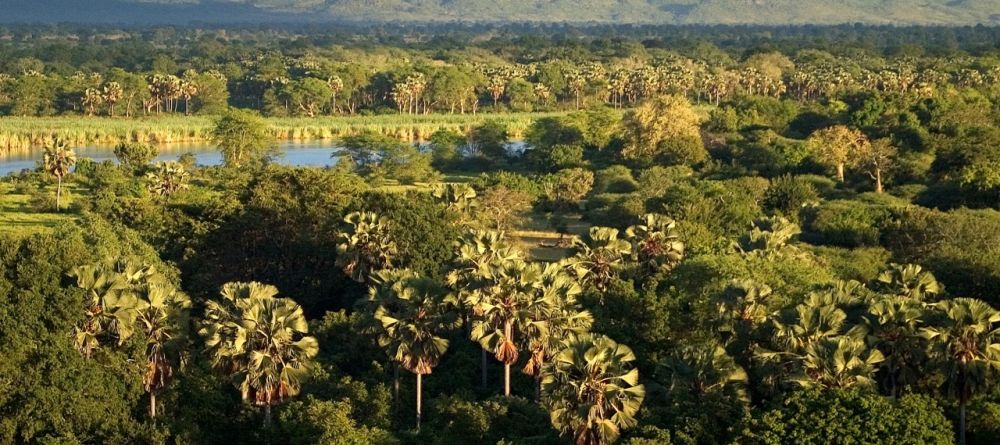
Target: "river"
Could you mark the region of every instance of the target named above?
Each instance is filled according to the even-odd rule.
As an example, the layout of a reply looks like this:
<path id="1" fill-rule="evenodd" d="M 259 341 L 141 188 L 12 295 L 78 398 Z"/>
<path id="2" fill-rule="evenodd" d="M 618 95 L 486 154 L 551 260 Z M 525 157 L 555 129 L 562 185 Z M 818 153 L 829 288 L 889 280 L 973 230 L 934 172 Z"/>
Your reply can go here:
<path id="1" fill-rule="evenodd" d="M 279 143 L 283 154 L 274 161 L 283 165 L 300 166 L 333 166 L 337 161 L 332 156 L 337 147 L 335 141 L 286 142 Z M 203 143 L 190 143 L 188 144 L 174 144 L 159 146 L 156 161 L 175 160 L 187 153 L 194 154 L 198 165 L 217 165 L 222 163 L 221 154 L 214 145 Z M 24 152 L 4 154 L 0 153 L 0 177 L 27 169 L 34 169 L 42 159 L 43 154 L 41 150 L 31 150 Z M 78 159 L 89 158 L 99 162 L 107 160 L 116 161 L 112 147 L 108 146 L 78 147 L 75 151 Z"/>

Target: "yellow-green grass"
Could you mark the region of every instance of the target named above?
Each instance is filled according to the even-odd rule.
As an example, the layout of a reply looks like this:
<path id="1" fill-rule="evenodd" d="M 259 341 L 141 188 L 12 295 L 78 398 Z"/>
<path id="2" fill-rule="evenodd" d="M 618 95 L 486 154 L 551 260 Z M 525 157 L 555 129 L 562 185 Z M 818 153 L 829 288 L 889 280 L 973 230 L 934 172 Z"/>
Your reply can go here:
<path id="1" fill-rule="evenodd" d="M 54 209 L 42 212 L 35 211 L 29 204 L 29 196 L 15 193 L 13 188 L 10 184 L 0 183 L 0 235 L 27 236 L 33 234 L 47 232 L 52 230 L 61 223 L 72 221 L 76 219 L 75 215 L 63 209 L 63 213 L 56 213 Z M 63 208 L 67 207 L 72 199 L 70 196 L 63 200 Z M 55 193 L 54 187 L 46 192 Z"/>
<path id="2" fill-rule="evenodd" d="M 123 140 L 150 143 L 200 142 L 208 139 L 215 119 L 210 116 L 171 116 L 120 118 L 68 116 L 52 117 L 0 117 L 0 152 L 32 149 L 50 138 L 59 137 L 74 145 L 99 144 L 113 144 Z M 566 113 L 549 113 L 487 113 L 458 115 L 442 114 L 414 115 L 333 116 L 311 118 L 267 118 L 273 133 L 278 140 L 311 140 L 334 139 L 366 130 L 370 130 L 412 141 L 424 140 L 440 128 L 464 131 L 491 119 L 506 124 L 513 138 L 520 138 L 533 121 L 541 117 L 562 115 Z"/>

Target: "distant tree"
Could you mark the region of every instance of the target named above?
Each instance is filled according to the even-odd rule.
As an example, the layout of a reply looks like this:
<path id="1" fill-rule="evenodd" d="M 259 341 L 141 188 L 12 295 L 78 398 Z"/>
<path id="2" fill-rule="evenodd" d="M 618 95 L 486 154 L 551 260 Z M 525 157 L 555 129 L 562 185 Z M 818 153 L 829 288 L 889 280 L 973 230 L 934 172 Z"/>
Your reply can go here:
<path id="1" fill-rule="evenodd" d="M 873 152 L 871 148 L 871 144 L 866 136 L 858 130 L 853 130 L 841 124 L 816 131 L 809 136 L 808 143 L 818 161 L 831 167 L 836 167 L 837 179 L 843 183 L 845 176 L 844 170 L 846 165 L 854 165 L 862 159 L 865 152 Z M 885 150 L 879 150 L 879 157 L 885 154 Z"/>
<path id="2" fill-rule="evenodd" d="M 494 161 L 505 159 L 507 155 L 506 145 L 510 137 L 506 125 L 498 121 L 488 121 L 475 127 L 471 130 L 468 142 L 468 148 L 471 153 L 475 155 L 480 155 Z"/>
<path id="3" fill-rule="evenodd" d="M 864 169 L 875 182 L 875 189 L 876 193 L 883 193 L 883 175 L 893 163 L 897 154 L 897 150 L 889 139 L 879 139 L 861 147 L 864 149 L 859 153 L 858 166 Z"/>
<path id="4" fill-rule="evenodd" d="M 157 148 L 153 145 L 136 142 L 128 142 L 122 141 L 117 144 L 114 149 L 114 153 L 120 165 L 129 170 L 136 171 L 146 167 L 158 154 Z"/>
<path id="5" fill-rule="evenodd" d="M 219 148 L 222 153 L 225 166 L 237 168 L 260 161 L 276 149 L 274 136 L 270 133 L 268 124 L 255 112 L 231 108 L 217 120 L 211 135 L 213 141 Z"/>
<path id="6" fill-rule="evenodd" d="M 626 159 L 649 163 L 656 160 L 663 160 L 672 164 L 694 164 L 705 160 L 707 156 L 699 130 L 700 118 L 685 98 L 677 96 L 660 96 L 645 103 L 626 113 L 623 122 L 625 142 L 621 155 Z"/>
<path id="7" fill-rule="evenodd" d="M 74 151 L 64 140 L 58 139 L 53 139 L 45 144 L 43 158 L 43 167 L 46 172 L 57 178 L 57 188 L 56 211 L 60 210 L 61 206 L 62 184 L 63 178 L 69 174 L 71 169 L 76 163 L 77 159 Z"/>
<path id="8" fill-rule="evenodd" d="M 167 200 L 176 193 L 180 191 L 185 190 L 189 187 L 188 182 L 190 176 L 182 165 L 174 161 L 165 161 L 157 164 L 155 170 L 146 174 L 147 188 L 151 193 L 165 200 Z"/>

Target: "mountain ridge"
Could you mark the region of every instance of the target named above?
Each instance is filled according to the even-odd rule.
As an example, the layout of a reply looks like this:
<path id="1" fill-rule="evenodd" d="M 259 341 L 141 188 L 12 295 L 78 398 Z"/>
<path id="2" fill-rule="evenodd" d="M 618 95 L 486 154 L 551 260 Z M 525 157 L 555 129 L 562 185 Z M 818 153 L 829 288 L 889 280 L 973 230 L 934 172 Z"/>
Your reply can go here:
<path id="1" fill-rule="evenodd" d="M 303 22 L 366 21 L 387 22 L 496 22 L 686 24 L 824 25 L 850 23 L 911 25 L 1000 25 L 1000 11 L 995 0 L 100 0 L 83 2 L 79 0 L 5 0 L 9 5 L 0 20 L 4 23 L 74 21 L 86 22 L 197 23 L 254 21 Z"/>

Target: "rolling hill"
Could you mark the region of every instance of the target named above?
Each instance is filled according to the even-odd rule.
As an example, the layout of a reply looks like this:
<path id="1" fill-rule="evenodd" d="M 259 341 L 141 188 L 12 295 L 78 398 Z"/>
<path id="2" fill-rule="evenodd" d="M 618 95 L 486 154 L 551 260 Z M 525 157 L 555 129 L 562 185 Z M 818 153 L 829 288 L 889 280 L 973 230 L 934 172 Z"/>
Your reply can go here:
<path id="1" fill-rule="evenodd" d="M 943 25 L 1000 24 L 1000 0 L 93 0 L 5 0 L 4 14 L 0 14 L 0 22 L 50 22 L 55 21 L 173 23 L 197 22 L 326 21 L 401 21 L 424 22 L 458 21 L 495 22 L 574 22 L 694 24 L 836 24 L 857 22 L 875 24 L 939 24 Z"/>

